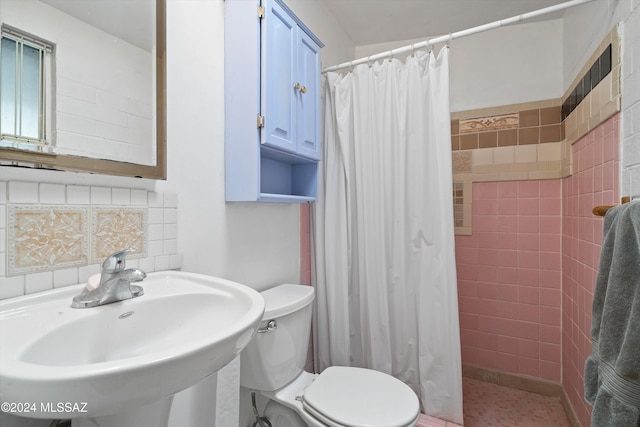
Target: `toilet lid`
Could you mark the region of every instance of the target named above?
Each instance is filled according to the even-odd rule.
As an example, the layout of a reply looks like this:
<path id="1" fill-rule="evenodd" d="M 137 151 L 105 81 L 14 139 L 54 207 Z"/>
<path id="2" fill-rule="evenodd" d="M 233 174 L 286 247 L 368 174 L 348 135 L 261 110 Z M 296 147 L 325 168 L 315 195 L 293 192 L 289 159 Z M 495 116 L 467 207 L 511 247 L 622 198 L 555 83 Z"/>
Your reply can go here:
<path id="1" fill-rule="evenodd" d="M 330 367 L 321 373 L 306 390 L 303 397 L 303 405 L 311 414 L 315 414 L 337 425 L 352 427 L 406 427 L 415 422 L 419 414 L 419 403 L 416 395 L 411 388 L 402 382 L 391 376 L 374 370 L 350 367 Z"/>

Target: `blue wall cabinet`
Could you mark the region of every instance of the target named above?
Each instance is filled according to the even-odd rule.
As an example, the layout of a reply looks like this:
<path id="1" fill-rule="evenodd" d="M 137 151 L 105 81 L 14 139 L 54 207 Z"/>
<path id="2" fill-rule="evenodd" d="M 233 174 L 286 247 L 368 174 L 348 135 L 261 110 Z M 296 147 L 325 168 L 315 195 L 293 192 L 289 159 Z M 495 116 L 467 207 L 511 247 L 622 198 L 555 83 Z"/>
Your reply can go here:
<path id="1" fill-rule="evenodd" d="M 226 201 L 310 202 L 316 198 L 318 163 L 321 151 L 319 139 L 320 79 L 320 49 L 323 45 L 281 0 L 248 1 L 244 0 L 226 0 L 225 5 L 225 163 Z"/>

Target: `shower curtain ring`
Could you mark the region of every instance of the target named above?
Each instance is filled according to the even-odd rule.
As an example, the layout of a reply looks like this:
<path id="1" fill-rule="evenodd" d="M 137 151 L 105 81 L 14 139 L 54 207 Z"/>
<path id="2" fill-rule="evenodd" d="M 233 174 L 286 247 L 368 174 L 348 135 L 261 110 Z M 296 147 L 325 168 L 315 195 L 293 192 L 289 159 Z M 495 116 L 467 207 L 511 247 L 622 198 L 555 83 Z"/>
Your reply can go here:
<path id="1" fill-rule="evenodd" d="M 389 54 L 388 61 L 391 62 L 393 57 L 393 50 L 392 48 L 389 52 Z"/>
<path id="2" fill-rule="evenodd" d="M 449 35 L 448 39 L 446 43 L 446 47 L 449 48 L 450 46 L 450 42 L 452 41 L 453 37 L 452 38 L 452 33 L 449 33 Z"/>
<path id="3" fill-rule="evenodd" d="M 370 69 L 372 67 L 371 56 L 368 56 L 367 59 L 367 63 Z"/>

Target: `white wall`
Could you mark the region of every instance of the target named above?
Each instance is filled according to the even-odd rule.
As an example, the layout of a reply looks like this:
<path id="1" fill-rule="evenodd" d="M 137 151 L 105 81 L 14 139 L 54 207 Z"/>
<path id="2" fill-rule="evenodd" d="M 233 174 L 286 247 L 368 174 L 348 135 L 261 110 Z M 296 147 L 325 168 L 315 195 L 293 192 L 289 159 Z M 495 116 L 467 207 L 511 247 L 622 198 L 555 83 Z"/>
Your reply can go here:
<path id="1" fill-rule="evenodd" d="M 177 193 L 179 202 L 178 233 L 179 250 L 183 255 L 184 270 L 224 277 L 262 290 L 279 283 L 297 283 L 300 276 L 300 217 L 298 204 L 224 203 L 224 0 L 169 0 L 167 12 L 168 156 L 168 180 L 156 183 L 159 191 Z M 327 46 L 322 50 L 323 63 L 328 56 L 339 61 L 353 52 L 347 46 L 353 46 L 350 40 L 341 39 L 330 16 L 318 1 L 287 2 L 294 11 L 301 7 L 301 19 L 310 18 L 307 24 Z M 218 402 L 215 412 L 216 426 L 238 426 L 239 403 L 238 398 L 238 365 L 235 363 L 219 372 L 217 382 L 207 381 L 199 387 Z M 176 411 L 193 412 L 193 400 L 183 394 L 176 397 Z M 250 69 L 246 78 L 253 78 Z M 181 427 L 189 425 L 178 422 Z"/>
<path id="2" fill-rule="evenodd" d="M 624 18 L 622 28 L 623 32 L 622 79 L 622 123 L 621 172 L 621 196 L 635 196 L 640 197 L 640 4 L 638 0 L 631 1 L 632 8 Z"/>
<path id="3" fill-rule="evenodd" d="M 577 74 L 606 34 L 620 22 L 619 32 L 622 39 L 621 47 L 622 73 L 622 96 L 621 145 L 620 186 L 621 196 L 640 196 L 640 60 L 640 2 L 636 0 L 599 0 L 567 11 L 563 21 L 564 30 L 563 47 L 563 77 L 565 90 L 567 89 Z"/>
<path id="4" fill-rule="evenodd" d="M 562 36 L 562 21 L 557 19 L 548 21 L 528 23 L 501 28 L 454 40 L 450 44 L 450 99 L 452 112 L 557 98 L 562 96 L 562 49 L 560 41 Z M 356 54 L 358 58 L 428 39 L 428 36 L 423 39 L 356 47 Z M 434 48 L 437 53 L 441 45 Z"/>
<path id="5" fill-rule="evenodd" d="M 3 0 L 0 9 L 2 22 L 55 44 L 55 118 L 56 132 L 55 137 L 56 153 L 117 160 L 145 164 L 155 164 L 155 152 L 149 142 L 153 136 L 152 102 L 154 98 L 152 74 L 155 66 L 152 53 L 145 51 L 36 0 Z"/>
<path id="6" fill-rule="evenodd" d="M 629 13 L 629 7 L 631 0 L 599 0 L 566 10 L 562 21 L 563 27 L 563 36 L 562 40 L 563 52 L 562 64 L 563 80 L 563 86 L 565 90 L 569 88 L 573 81 L 609 31 Z"/>
<path id="7" fill-rule="evenodd" d="M 355 46 L 345 31 L 341 28 L 336 19 L 328 10 L 321 1 L 313 0 L 285 0 L 285 2 L 324 44 L 321 56 L 322 68 L 348 61 L 354 59 L 355 50 Z"/>

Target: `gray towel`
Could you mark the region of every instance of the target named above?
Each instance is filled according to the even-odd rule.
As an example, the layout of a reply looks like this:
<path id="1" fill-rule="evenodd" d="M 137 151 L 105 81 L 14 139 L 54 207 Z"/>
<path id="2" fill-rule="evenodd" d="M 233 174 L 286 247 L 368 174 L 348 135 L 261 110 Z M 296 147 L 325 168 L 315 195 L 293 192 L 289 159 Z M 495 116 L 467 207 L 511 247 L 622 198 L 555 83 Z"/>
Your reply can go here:
<path id="1" fill-rule="evenodd" d="M 640 427 L 640 200 L 612 208 L 605 217 L 601 257 L 594 295 L 591 332 L 592 340 L 592 352 L 585 364 L 585 400 L 593 406 L 592 419 L 592 427 Z"/>

